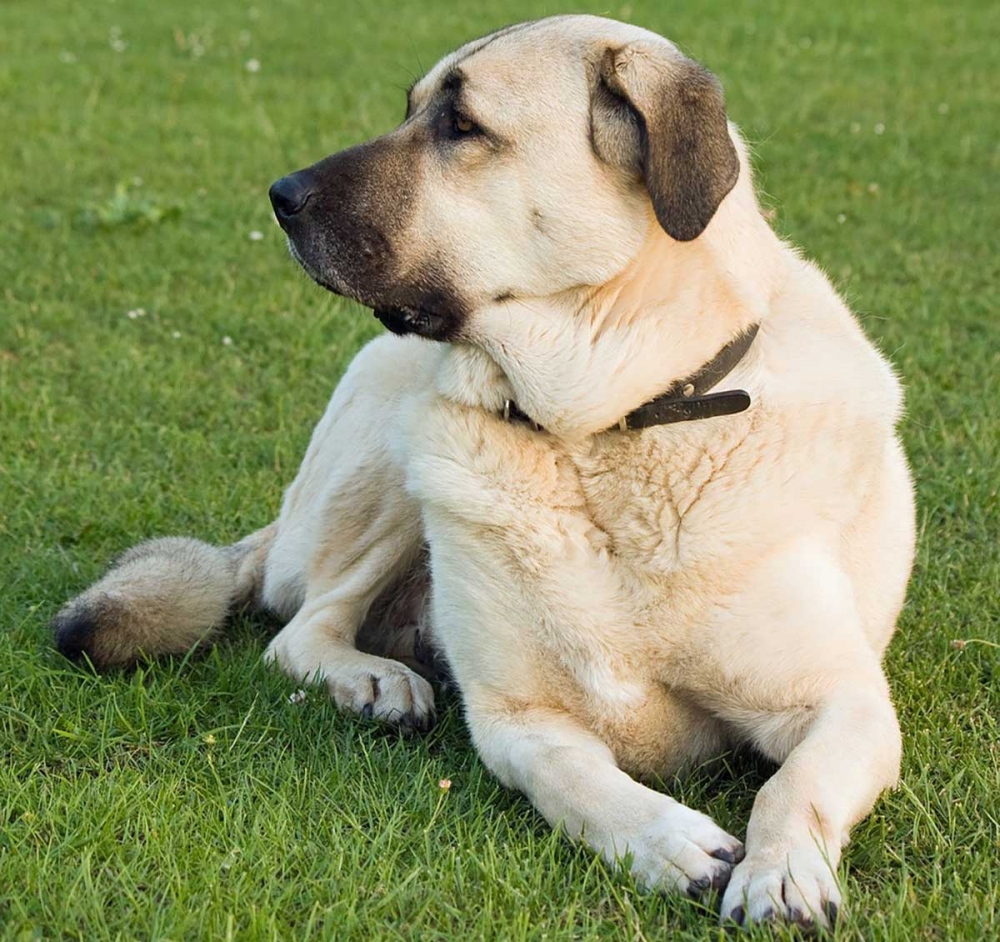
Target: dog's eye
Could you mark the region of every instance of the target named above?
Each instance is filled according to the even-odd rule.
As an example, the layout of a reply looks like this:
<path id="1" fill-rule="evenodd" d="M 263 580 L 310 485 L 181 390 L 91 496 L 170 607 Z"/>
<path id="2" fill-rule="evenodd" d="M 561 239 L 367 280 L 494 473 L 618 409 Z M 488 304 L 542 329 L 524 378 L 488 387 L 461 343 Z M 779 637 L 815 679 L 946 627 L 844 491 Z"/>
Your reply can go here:
<path id="1" fill-rule="evenodd" d="M 474 121 L 461 111 L 451 105 L 439 112 L 437 122 L 437 133 L 441 140 L 453 142 L 470 140 L 481 136 L 484 132 Z"/>

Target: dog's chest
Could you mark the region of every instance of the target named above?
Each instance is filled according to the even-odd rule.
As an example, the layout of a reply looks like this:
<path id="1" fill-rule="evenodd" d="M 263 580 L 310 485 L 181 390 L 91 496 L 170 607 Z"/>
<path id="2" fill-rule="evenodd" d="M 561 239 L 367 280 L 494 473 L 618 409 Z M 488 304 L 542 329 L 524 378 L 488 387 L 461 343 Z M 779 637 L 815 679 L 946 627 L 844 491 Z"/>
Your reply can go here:
<path id="1" fill-rule="evenodd" d="M 600 731 L 624 764 L 636 770 L 659 768 L 666 730 L 681 711 L 685 729 L 698 725 L 700 713 L 674 691 L 664 669 L 687 649 L 698 606 L 710 589 L 701 583 L 686 540 L 702 544 L 702 525 L 687 530 L 694 509 L 719 497 L 712 488 L 723 468 L 717 453 L 689 434 L 672 436 L 669 448 L 655 432 L 601 434 L 582 446 L 570 446 L 521 425 L 510 424 L 476 411 L 442 403 L 427 414 L 410 468 L 410 490 L 421 499 L 432 561 L 435 631 L 461 686 L 492 677 L 505 695 L 533 698 L 542 691 Z M 740 437 L 723 443 L 731 451 Z"/>
<path id="2" fill-rule="evenodd" d="M 640 433 L 609 433 L 595 438 L 588 447 L 572 455 L 588 514 L 594 525 L 607 534 L 611 551 L 621 564 L 648 576 L 677 575 L 709 554 L 720 533 L 712 531 L 709 521 L 727 517 L 742 460 L 738 453 L 748 434 L 744 423 L 711 432 L 689 428 L 654 429 Z"/>

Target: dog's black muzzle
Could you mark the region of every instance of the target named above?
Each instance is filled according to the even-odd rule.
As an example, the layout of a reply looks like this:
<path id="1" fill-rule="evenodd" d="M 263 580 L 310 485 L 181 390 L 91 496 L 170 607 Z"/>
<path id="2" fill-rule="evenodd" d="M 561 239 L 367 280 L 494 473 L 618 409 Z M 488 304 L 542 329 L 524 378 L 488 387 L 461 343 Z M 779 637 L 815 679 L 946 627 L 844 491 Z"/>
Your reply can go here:
<path id="1" fill-rule="evenodd" d="M 275 216 L 289 240 L 293 255 L 313 279 L 327 289 L 370 306 L 389 330 L 401 334 L 415 334 L 435 340 L 455 339 L 466 313 L 439 259 L 423 251 L 410 234 L 414 203 L 413 188 L 420 172 L 413 143 L 392 134 L 329 156 L 311 167 L 284 176 L 270 187 L 269 196 Z"/>

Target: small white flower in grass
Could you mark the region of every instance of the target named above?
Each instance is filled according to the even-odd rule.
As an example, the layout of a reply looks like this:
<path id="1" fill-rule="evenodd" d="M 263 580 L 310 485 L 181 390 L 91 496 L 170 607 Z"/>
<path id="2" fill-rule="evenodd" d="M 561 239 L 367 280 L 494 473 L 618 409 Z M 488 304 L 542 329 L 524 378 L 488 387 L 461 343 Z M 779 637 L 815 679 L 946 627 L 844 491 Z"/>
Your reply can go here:
<path id="1" fill-rule="evenodd" d="M 261 241 L 264 237 L 263 233 L 258 230 L 252 230 L 249 234 L 249 239 L 252 241 Z"/>
<path id="2" fill-rule="evenodd" d="M 255 58 L 251 58 L 246 62 L 245 67 L 248 72 L 255 73 L 260 72 L 261 64 L 259 60 Z"/>
<path id="3" fill-rule="evenodd" d="M 937 110 L 939 114 L 944 115 L 948 113 L 950 109 L 948 102 L 943 102 L 938 105 Z"/>
<path id="4" fill-rule="evenodd" d="M 845 214 L 841 213 L 842 214 L 838 214 L 837 219 L 838 224 L 844 224 L 847 218 Z"/>
<path id="5" fill-rule="evenodd" d="M 227 335 L 222 337 L 222 344 L 225 346 L 231 346 L 233 342 L 230 336 Z"/>
<path id="6" fill-rule="evenodd" d="M 173 339 L 180 339 L 182 335 L 180 331 L 174 330 L 171 335 Z"/>
<path id="7" fill-rule="evenodd" d="M 870 194 L 875 194 L 879 192 L 879 184 L 875 182 L 868 183 L 867 189 Z"/>
<path id="8" fill-rule="evenodd" d="M 886 128 L 884 123 L 880 122 L 875 125 L 873 130 L 876 135 L 880 135 L 884 134 Z"/>
<path id="9" fill-rule="evenodd" d="M 452 786 L 452 780 L 445 778 L 440 780 L 438 784 L 440 789 L 445 792 L 449 791 Z"/>
<path id="10" fill-rule="evenodd" d="M 307 692 L 303 689 L 299 689 L 289 695 L 288 700 L 290 704 L 296 705 L 305 702 L 307 698 Z"/>
<path id="11" fill-rule="evenodd" d="M 128 311 L 126 316 L 130 319 L 137 319 L 138 315 L 137 311 L 133 309 Z"/>

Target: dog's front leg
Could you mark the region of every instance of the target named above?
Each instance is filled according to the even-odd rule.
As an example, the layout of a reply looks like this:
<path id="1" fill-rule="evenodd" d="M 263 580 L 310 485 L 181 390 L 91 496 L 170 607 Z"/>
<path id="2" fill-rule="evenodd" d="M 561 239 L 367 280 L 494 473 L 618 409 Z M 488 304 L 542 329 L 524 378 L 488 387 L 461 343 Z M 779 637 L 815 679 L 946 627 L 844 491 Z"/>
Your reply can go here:
<path id="1" fill-rule="evenodd" d="M 842 900 L 836 874 L 842 845 L 846 844 L 850 827 L 868 813 L 880 792 L 895 783 L 900 757 L 900 733 L 893 708 L 885 690 L 846 683 L 827 693 L 807 734 L 756 797 L 747 833 L 747 857 L 736 872 L 722 903 L 722 920 L 759 922 L 777 918 L 829 926 L 835 919 Z"/>
<path id="2" fill-rule="evenodd" d="M 744 856 L 741 843 L 716 825 L 709 817 L 641 784 L 619 769 L 609 748 L 566 712 L 533 708 L 521 708 L 501 698 L 483 698 L 474 691 L 467 698 L 468 720 L 477 749 L 484 762 L 506 786 L 522 791 L 553 827 L 562 827 L 573 840 L 580 839 L 616 865 L 628 858 L 636 880 L 648 887 L 696 895 L 726 886 L 733 865 Z"/>
<path id="3" fill-rule="evenodd" d="M 607 556 L 603 536 L 588 519 L 573 471 L 544 436 L 442 404 L 425 416 L 421 447 L 409 469 L 409 490 L 421 499 L 432 564 L 434 632 L 462 692 L 469 727 L 481 759 L 503 783 L 524 793 L 546 819 L 616 863 L 627 858 L 638 881 L 650 887 L 696 893 L 723 886 L 742 853 L 741 843 L 707 817 L 635 781 L 618 766 L 613 751 L 585 717 L 642 707 L 648 697 L 641 671 L 625 663 L 620 653 L 634 630 L 619 601 L 627 594 Z M 681 734 L 676 759 L 689 758 L 691 746 Z M 676 731 L 666 728 L 662 737 L 671 739 Z"/>
<path id="4" fill-rule="evenodd" d="M 743 625 L 720 625 L 722 636 L 736 628 L 747 646 L 734 654 L 730 668 L 744 672 L 742 687 L 756 697 L 756 705 L 738 718 L 734 712 L 729 718 L 744 727 L 756 747 L 783 765 L 757 794 L 747 831 L 745 861 L 736 869 L 723 901 L 721 918 L 742 923 L 777 919 L 829 927 L 842 904 L 836 869 L 851 827 L 870 811 L 880 793 L 897 782 L 901 751 L 900 729 L 877 654 L 865 641 L 849 581 L 830 558 L 800 545 L 791 553 L 775 556 L 747 596 L 733 605 L 734 615 Z"/>

